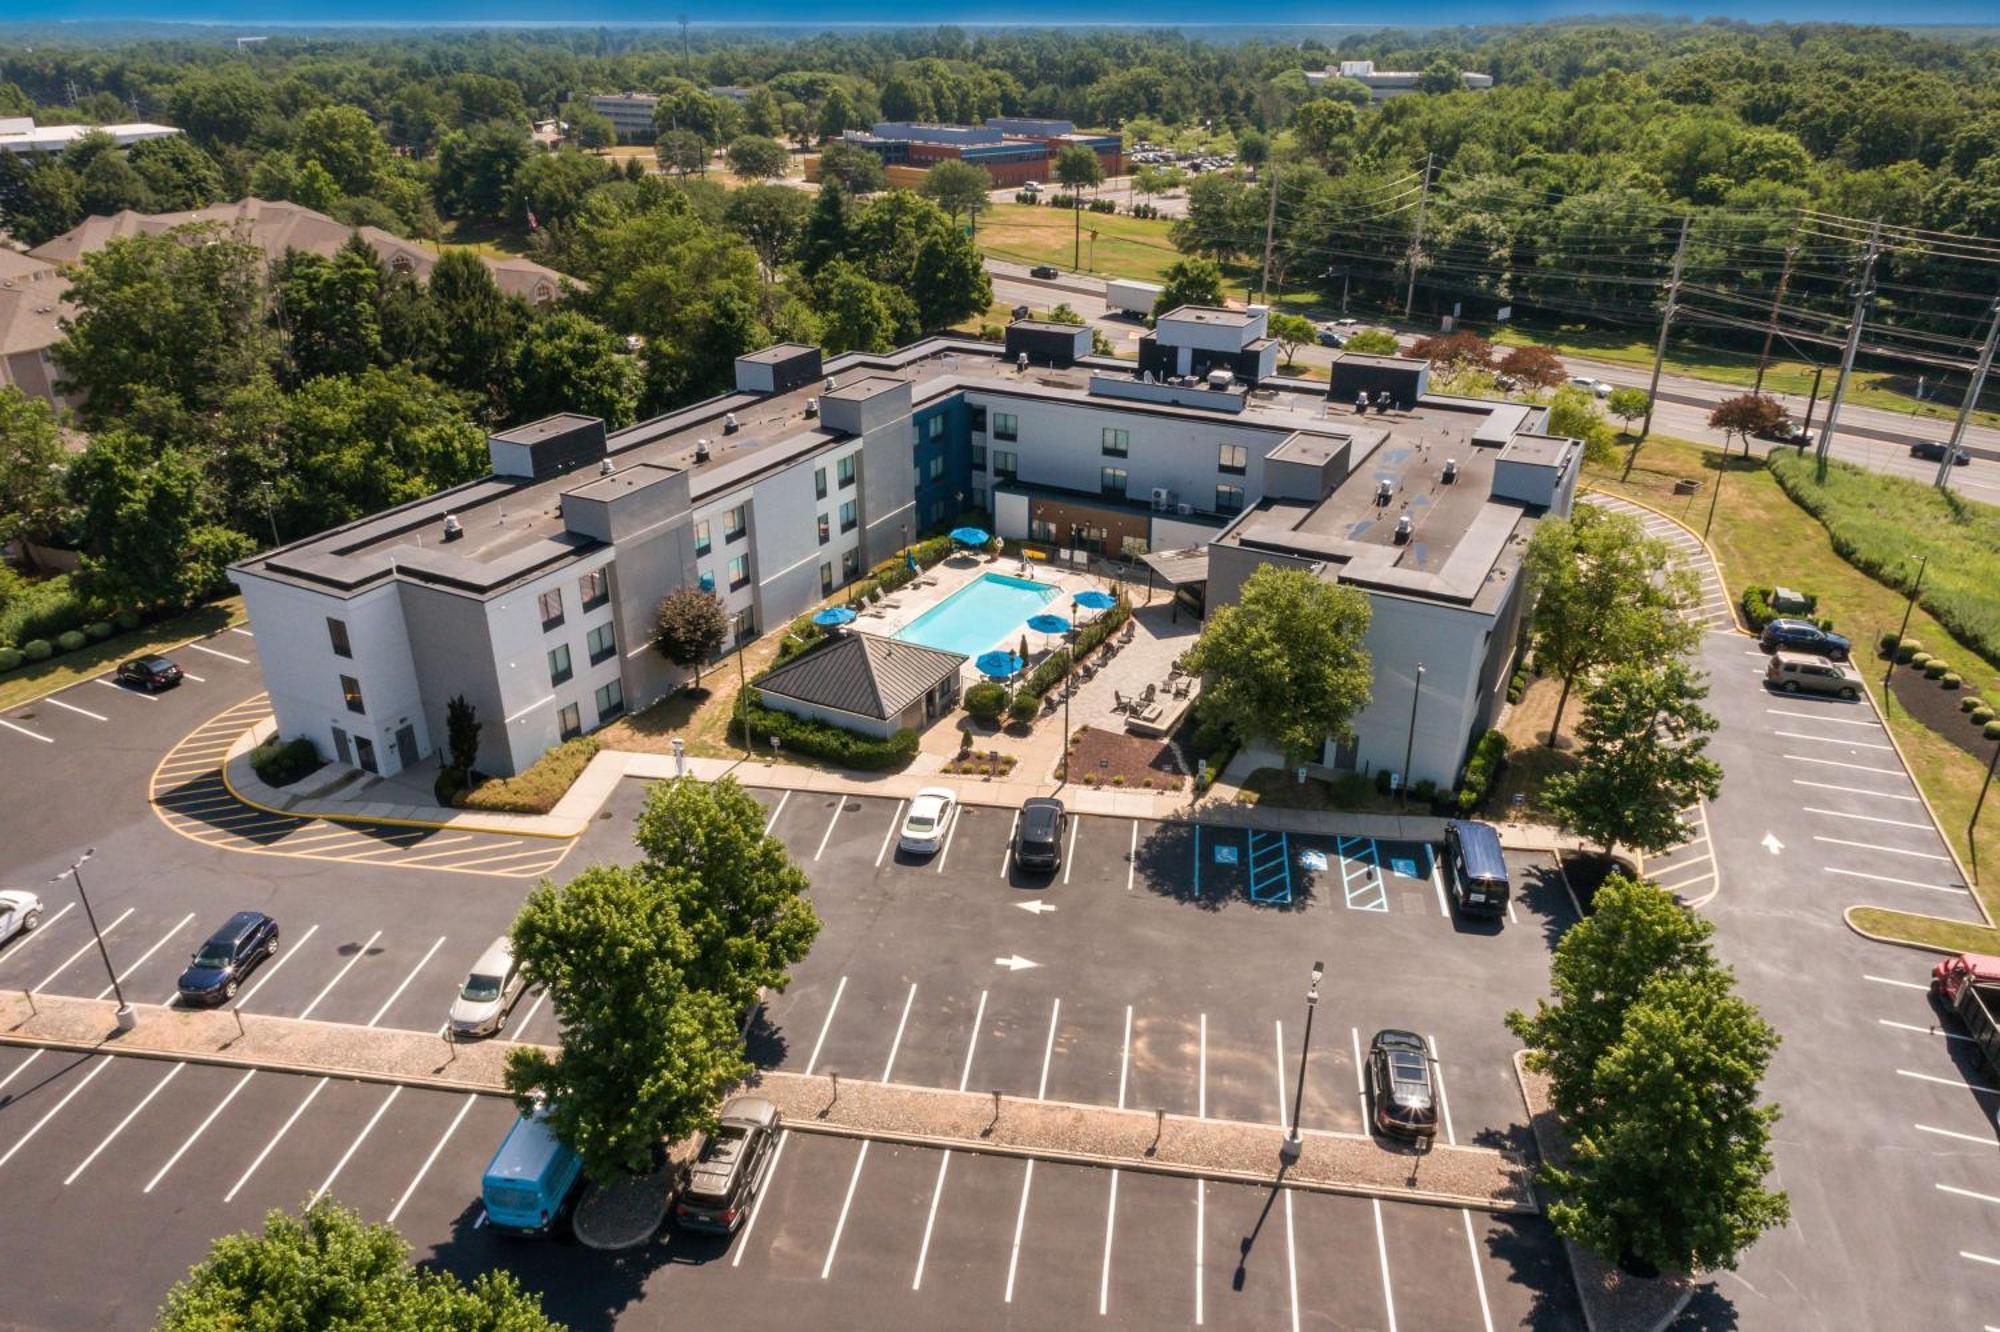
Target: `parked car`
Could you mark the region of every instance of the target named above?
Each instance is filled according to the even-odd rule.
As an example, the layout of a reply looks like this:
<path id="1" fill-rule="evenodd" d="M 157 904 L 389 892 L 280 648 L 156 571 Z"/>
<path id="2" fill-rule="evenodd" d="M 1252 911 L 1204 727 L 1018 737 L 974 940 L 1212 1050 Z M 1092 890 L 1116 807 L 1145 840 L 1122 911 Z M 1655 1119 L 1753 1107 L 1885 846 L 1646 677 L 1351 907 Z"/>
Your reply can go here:
<path id="1" fill-rule="evenodd" d="M 1318 345 L 1336 349 L 1344 348 L 1347 341 L 1348 335 L 1330 327 L 1323 327 L 1318 330 L 1317 337 Z"/>
<path id="2" fill-rule="evenodd" d="M 1760 643 L 1766 652 L 1785 650 L 1822 656 L 1834 661 L 1846 661 L 1851 654 L 1851 641 L 1845 637 L 1823 629 L 1809 620 L 1794 618 L 1779 618 L 1769 621 L 1761 632 Z"/>
<path id="3" fill-rule="evenodd" d="M 0 944 L 17 935 L 30 933 L 39 925 L 44 907 L 38 896 L 24 890 L 0 890 Z"/>
<path id="4" fill-rule="evenodd" d="M 957 805 L 956 794 L 947 787 L 922 788 L 913 798 L 903 821 L 898 844 L 899 850 L 918 855 L 933 854 L 941 848 Z"/>
<path id="5" fill-rule="evenodd" d="M 1812 446 L 1814 435 L 1798 423 L 1786 419 L 1773 426 L 1754 432 L 1758 438 L 1802 448 Z"/>
<path id="6" fill-rule="evenodd" d="M 1860 674 L 1849 665 L 1780 650 L 1772 656 L 1766 672 L 1766 685 L 1790 694 L 1809 693 L 1833 696 L 1852 701 L 1859 698 L 1863 688 Z"/>
<path id="7" fill-rule="evenodd" d="M 1379 1133 L 1427 1142 L 1435 1136 L 1438 1114 L 1430 1051 L 1423 1036 L 1396 1028 L 1377 1031 L 1370 1043 L 1367 1064 L 1367 1081 L 1373 1126 Z"/>
<path id="8" fill-rule="evenodd" d="M 677 1224 L 686 1228 L 731 1234 L 742 1224 L 768 1174 L 782 1117 L 775 1105 L 762 1097 L 744 1096 L 732 1099 L 720 1109 L 718 1130 L 705 1138 L 672 1211 Z"/>
<path id="9" fill-rule="evenodd" d="M 1039 279 L 1056 279 L 1059 275 L 1059 270 L 1054 266 L 1043 264 L 1032 267 L 1030 271 L 1032 277 Z"/>
<path id="10" fill-rule="evenodd" d="M 1031 798 L 1023 803 L 1015 841 L 1014 857 L 1016 865 L 1025 870 L 1054 872 L 1061 867 L 1062 842 L 1067 826 L 1067 816 L 1062 801 L 1051 798 Z"/>
<path id="11" fill-rule="evenodd" d="M 1488 823 L 1466 820 L 1452 820 L 1446 826 L 1444 859 L 1451 882 L 1452 897 L 1461 911 L 1470 914 L 1497 916 L 1504 914 L 1511 891 L 1507 867 L 1497 831 Z"/>
<path id="12" fill-rule="evenodd" d="M 1038 194 L 1042 192 L 1043 188 L 1041 182 L 1034 180 L 1028 180 L 1022 187 L 1023 192 L 1030 194 Z"/>
<path id="13" fill-rule="evenodd" d="M 182 680 L 182 669 L 164 656 L 153 655 L 128 661 L 118 666 L 117 677 L 120 682 L 153 692 L 176 685 Z"/>
<path id="14" fill-rule="evenodd" d="M 1951 1009 L 1964 1025 L 1989 1072 L 2000 1071 L 2000 1018 L 1996 1018 L 1995 1009 L 2000 1007 L 2000 957 L 1968 953 L 1940 961 L 1933 966 L 1930 990 L 1934 1000 Z"/>
<path id="15" fill-rule="evenodd" d="M 1945 441 L 1922 441 L 1910 445 L 1910 457 L 1933 462 L 1942 461 L 1950 447 Z M 1953 455 L 1953 465 L 1960 466 L 1969 464 L 1972 459 L 1970 452 L 1963 447 L 1959 447 Z"/>
<path id="16" fill-rule="evenodd" d="M 520 1235 L 543 1235 L 558 1229 L 583 1182 L 581 1161 L 574 1151 L 558 1142 L 546 1124 L 546 1111 L 538 1109 L 533 1115 L 518 1117 L 492 1158 L 482 1178 L 481 1194 L 488 1224 L 499 1231 Z"/>
<path id="17" fill-rule="evenodd" d="M 180 974 L 177 986 L 180 1001 L 189 1004 L 219 1005 L 235 996 L 243 979 L 259 964 L 276 953 L 279 945 L 279 927 L 273 918 L 261 911 L 237 911 L 193 953 L 189 967 Z"/>
<path id="18" fill-rule="evenodd" d="M 492 943 L 474 964 L 449 1010 L 449 1027 L 454 1038 L 477 1037 L 498 1033 L 504 1026 L 511 1008 L 525 987 L 525 976 L 513 952 L 510 939 L 503 935 Z"/>

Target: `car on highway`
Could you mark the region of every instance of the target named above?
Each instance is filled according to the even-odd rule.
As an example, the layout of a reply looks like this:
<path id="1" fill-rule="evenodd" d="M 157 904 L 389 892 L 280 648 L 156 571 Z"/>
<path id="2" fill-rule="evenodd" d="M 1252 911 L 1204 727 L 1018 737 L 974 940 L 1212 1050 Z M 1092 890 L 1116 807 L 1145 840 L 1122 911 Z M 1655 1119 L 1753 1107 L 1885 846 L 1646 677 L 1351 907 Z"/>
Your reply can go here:
<path id="1" fill-rule="evenodd" d="M 123 662 L 116 672 L 119 682 L 143 689 L 150 693 L 176 685 L 181 681 L 183 672 L 177 665 L 163 656 L 152 655 Z"/>
<path id="2" fill-rule="evenodd" d="M 1810 693 L 1837 697 L 1850 701 L 1859 700 L 1863 685 L 1859 673 L 1846 663 L 1832 662 L 1816 657 L 1779 650 L 1772 657 L 1766 670 L 1766 684 L 1788 694 Z"/>
<path id="3" fill-rule="evenodd" d="M 217 1005 L 235 997 L 241 983 L 256 966 L 277 952 L 279 944 L 279 927 L 273 918 L 260 911 L 237 911 L 193 953 L 188 967 L 182 972 L 176 985 L 181 1002 L 196 1005 Z"/>
<path id="4" fill-rule="evenodd" d="M 1051 280 L 1059 277 L 1059 270 L 1053 266 L 1044 264 L 1033 266 L 1030 270 L 1031 277 L 1038 279 Z"/>
<path id="5" fill-rule="evenodd" d="M 1921 460 L 1934 462 L 1943 461 L 1951 447 L 1944 441 L 1920 441 L 1910 445 L 1910 456 Z M 1953 465 L 1958 466 L 1968 465 L 1972 459 L 1970 452 L 1963 447 L 1959 447 L 1952 456 Z"/>
<path id="6" fill-rule="evenodd" d="M 1014 853 L 1015 863 L 1024 870 L 1053 872 L 1061 867 L 1062 841 L 1066 830 L 1067 816 L 1063 803 L 1058 798 L 1030 798 L 1023 803 L 1016 834 Z"/>
<path id="7" fill-rule="evenodd" d="M 732 1099 L 720 1109 L 718 1129 L 705 1137 L 672 1211 L 677 1225 L 685 1228 L 730 1234 L 741 1226 L 769 1174 L 782 1115 L 773 1103 L 761 1097 L 743 1096 Z"/>
<path id="8" fill-rule="evenodd" d="M 941 848 L 957 805 L 957 796 L 950 788 L 931 787 L 920 789 L 912 799 L 902 824 L 898 844 L 899 850 L 916 855 L 931 855 Z"/>
<path id="9" fill-rule="evenodd" d="M 1367 1085 L 1373 1125 L 1381 1134 L 1425 1142 L 1433 1139 L 1437 1128 L 1438 1109 L 1433 1077 L 1433 1063 L 1427 1042 L 1420 1034 L 1398 1029 L 1383 1029 L 1372 1037 L 1367 1058 Z"/>
<path id="10" fill-rule="evenodd" d="M 1802 448 L 1812 446 L 1814 435 L 1798 423 L 1786 419 L 1778 423 L 1754 432 L 1756 437 L 1770 441 Z"/>
<path id="11" fill-rule="evenodd" d="M 1328 326 L 1319 328 L 1317 332 L 1317 339 L 1318 345 L 1336 349 L 1344 348 L 1350 335 L 1332 327 Z"/>
<path id="12" fill-rule="evenodd" d="M 453 1038 L 474 1038 L 498 1033 L 504 1026 L 511 1008 L 525 987 L 525 975 L 513 952 L 510 939 L 503 935 L 494 941 L 473 965 L 449 1011 L 448 1022 Z"/>
<path id="13" fill-rule="evenodd" d="M 24 935 L 33 931 L 40 923 L 44 907 L 38 896 L 25 890 L 0 890 L 0 944 L 18 935 Z"/>
<path id="14" fill-rule="evenodd" d="M 1614 387 L 1608 382 L 1587 376 L 1572 376 L 1569 381 L 1569 385 L 1592 393 L 1599 398 L 1607 398 Z"/>
<path id="15" fill-rule="evenodd" d="M 1821 628 L 1810 620 L 1781 616 L 1766 623 L 1760 635 L 1760 644 L 1766 652 L 1788 651 L 1822 656 L 1834 661 L 1846 661 L 1851 653 L 1851 641 L 1846 637 Z"/>

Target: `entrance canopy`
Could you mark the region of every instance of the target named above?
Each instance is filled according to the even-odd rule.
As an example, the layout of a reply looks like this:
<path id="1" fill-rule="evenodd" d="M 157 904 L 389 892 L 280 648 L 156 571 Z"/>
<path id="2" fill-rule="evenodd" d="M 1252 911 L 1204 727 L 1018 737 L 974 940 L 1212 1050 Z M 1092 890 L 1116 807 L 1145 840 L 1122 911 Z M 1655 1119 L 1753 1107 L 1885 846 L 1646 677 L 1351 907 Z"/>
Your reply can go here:
<path id="1" fill-rule="evenodd" d="M 1205 546 L 1175 550 L 1155 551 L 1141 556 L 1142 560 L 1162 582 L 1176 588 L 1187 585 L 1205 583 L 1208 576 L 1208 553 Z"/>

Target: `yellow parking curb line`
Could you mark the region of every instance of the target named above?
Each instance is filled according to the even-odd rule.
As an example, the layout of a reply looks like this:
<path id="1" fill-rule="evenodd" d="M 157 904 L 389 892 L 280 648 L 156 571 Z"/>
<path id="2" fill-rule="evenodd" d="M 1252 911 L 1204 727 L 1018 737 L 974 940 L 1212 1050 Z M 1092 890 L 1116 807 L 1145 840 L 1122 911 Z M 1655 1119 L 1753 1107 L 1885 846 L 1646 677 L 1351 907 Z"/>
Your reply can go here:
<path id="1" fill-rule="evenodd" d="M 1643 509 L 1673 524 L 1698 542 L 1711 561 L 1726 597 L 1730 591 L 1724 562 L 1707 539 L 1680 519 L 1646 502 L 1621 493 L 1586 485 L 1581 488 L 1584 493 L 1595 493 Z M 1742 627 L 1734 600 L 1730 598 L 1729 605 L 1731 623 L 1736 632 L 1747 636 L 1749 631 Z"/>

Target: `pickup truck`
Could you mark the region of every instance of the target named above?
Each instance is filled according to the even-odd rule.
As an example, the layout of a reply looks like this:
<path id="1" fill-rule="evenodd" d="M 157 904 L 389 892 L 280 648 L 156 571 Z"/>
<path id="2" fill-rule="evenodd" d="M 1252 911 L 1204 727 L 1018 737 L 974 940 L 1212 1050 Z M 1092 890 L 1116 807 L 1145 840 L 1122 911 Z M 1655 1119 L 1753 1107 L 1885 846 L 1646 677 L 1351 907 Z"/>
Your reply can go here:
<path id="1" fill-rule="evenodd" d="M 1990 1070 L 2000 1073 L 2000 1003 L 2000 957 L 1977 954 L 1962 954 L 1936 964 L 1932 971 L 1931 990 L 1934 997 L 1944 1002 L 1957 1016 L 1976 1045 Z"/>

